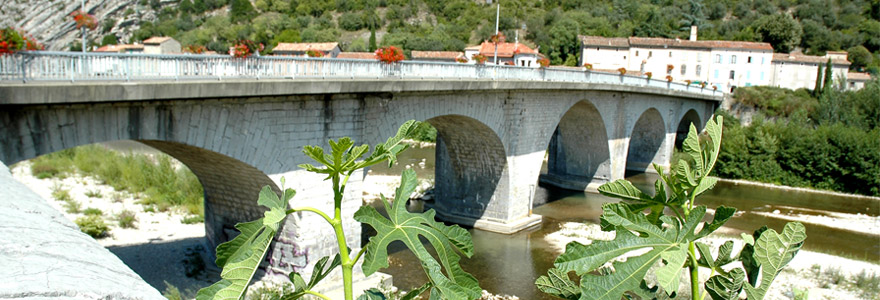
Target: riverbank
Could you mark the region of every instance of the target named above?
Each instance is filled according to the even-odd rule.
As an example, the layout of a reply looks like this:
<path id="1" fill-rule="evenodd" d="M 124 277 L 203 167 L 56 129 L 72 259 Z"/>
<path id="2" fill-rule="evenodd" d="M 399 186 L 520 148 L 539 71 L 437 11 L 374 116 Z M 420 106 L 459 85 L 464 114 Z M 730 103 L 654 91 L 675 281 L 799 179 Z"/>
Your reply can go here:
<path id="1" fill-rule="evenodd" d="M 738 179 L 730 179 L 715 177 L 721 182 L 725 182 L 737 185 L 742 185 L 757 186 L 776 189 L 784 190 L 788 191 L 805 192 L 827 195 L 845 197 L 850 197 L 875 201 L 880 204 L 880 197 L 871 196 L 833 191 L 802 187 L 796 187 L 753 181 Z"/>

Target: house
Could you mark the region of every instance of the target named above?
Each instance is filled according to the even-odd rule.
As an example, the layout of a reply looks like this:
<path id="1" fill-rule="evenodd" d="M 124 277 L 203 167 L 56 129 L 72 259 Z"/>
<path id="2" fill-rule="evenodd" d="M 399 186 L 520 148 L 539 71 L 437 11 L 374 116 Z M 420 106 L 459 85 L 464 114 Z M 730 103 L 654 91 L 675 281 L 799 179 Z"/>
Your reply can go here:
<path id="1" fill-rule="evenodd" d="M 773 69 L 771 84 L 773 86 L 791 89 L 793 90 L 801 88 L 814 89 L 816 83 L 819 65 L 824 67 L 830 57 L 832 64 L 832 79 L 837 80 L 840 85 L 842 79 L 847 78 L 848 69 L 850 65 L 845 56 L 841 59 L 839 55 L 823 56 L 814 56 L 808 55 L 798 52 L 790 53 L 778 53 L 774 54 L 772 63 Z M 822 72 L 824 75 L 824 68 Z"/>
<path id="2" fill-rule="evenodd" d="M 177 41 L 170 37 L 152 37 L 143 41 L 143 53 L 148 54 L 177 54 L 181 53 L 181 44 Z"/>
<path id="3" fill-rule="evenodd" d="M 338 42 L 329 42 L 327 43 L 279 43 L 272 51 L 273 55 L 287 56 L 306 57 L 308 56 L 307 51 L 319 51 L 325 55 L 322 57 L 335 58 L 342 52 Z"/>
<path id="4" fill-rule="evenodd" d="M 415 51 L 411 51 L 411 60 L 418 61 L 446 62 L 455 62 L 460 57 L 464 57 L 464 54 L 462 52 L 452 51 L 417 51 L 413 50 Z"/>
<path id="5" fill-rule="evenodd" d="M 863 88 L 867 82 L 871 80 L 871 76 L 867 73 L 853 72 L 849 72 L 846 77 L 847 83 L 846 90 L 858 90 Z"/>
<path id="6" fill-rule="evenodd" d="M 587 63 L 592 64 L 594 70 L 602 69 L 615 70 L 622 68 L 629 70 L 628 74 L 651 72 L 655 78 L 671 77 L 678 81 L 705 82 L 725 91 L 729 92 L 739 86 L 770 85 L 771 62 L 773 53 L 771 45 L 767 43 L 724 41 L 698 41 L 696 28 L 692 28 L 691 37 L 687 40 L 677 39 L 636 37 L 622 38 L 611 38 L 592 36 L 579 36 L 581 43 L 581 64 Z"/>
<path id="7" fill-rule="evenodd" d="M 497 61 L 499 65 L 511 65 L 536 68 L 541 66 L 536 62 L 539 58 L 539 52 L 517 41 L 513 43 L 501 42 L 497 44 Z M 486 64 L 491 64 L 495 63 L 496 44 L 485 40 L 479 47 L 479 53 L 487 58 Z M 468 52 L 473 52 L 472 47 L 467 47 L 465 53 L 467 58 L 473 63 L 473 54 L 468 56 Z"/>
<path id="8" fill-rule="evenodd" d="M 143 53 L 144 49 L 144 45 L 140 44 L 121 44 L 117 45 L 108 45 L 102 46 L 94 50 L 93 52 L 116 53 Z"/>
<path id="9" fill-rule="evenodd" d="M 377 60 L 376 56 L 374 52 L 340 52 L 336 57 L 336 58 L 341 59 L 354 59 L 373 60 Z"/>

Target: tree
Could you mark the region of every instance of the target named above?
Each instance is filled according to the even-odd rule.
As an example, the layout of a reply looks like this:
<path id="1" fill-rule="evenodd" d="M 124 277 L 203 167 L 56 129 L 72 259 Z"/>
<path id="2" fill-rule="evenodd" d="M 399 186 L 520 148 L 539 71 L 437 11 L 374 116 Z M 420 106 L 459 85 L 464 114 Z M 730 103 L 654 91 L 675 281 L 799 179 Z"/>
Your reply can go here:
<path id="1" fill-rule="evenodd" d="M 819 94 L 822 89 L 822 84 L 823 80 L 822 75 L 823 77 L 823 66 L 822 64 L 818 64 L 815 85 L 813 91 L 813 93 L 814 97 L 818 97 Z"/>
<path id="2" fill-rule="evenodd" d="M 568 56 L 575 55 L 579 51 L 577 37 L 579 26 L 574 20 L 567 18 L 556 21 L 550 28 L 549 33 L 550 42 L 549 57 L 552 65 L 561 65 L 567 60 Z"/>
<path id="3" fill-rule="evenodd" d="M 376 51 L 377 48 L 378 50 L 376 39 L 376 35 L 375 28 L 371 26 L 370 30 L 369 47 L 369 51 L 371 52 Z"/>
<path id="4" fill-rule="evenodd" d="M 860 70 L 868 65 L 872 64 L 873 60 L 872 54 L 865 47 L 860 45 L 847 49 L 848 55 L 847 59 L 851 64 L 851 69 L 856 70 Z"/>
<path id="5" fill-rule="evenodd" d="M 756 21 L 756 31 L 761 37 L 763 41 L 771 44 L 775 51 L 780 52 L 788 53 L 794 49 L 800 42 L 802 33 L 802 28 L 800 24 L 790 16 L 785 14 L 776 14 L 762 17 Z"/>
<path id="6" fill-rule="evenodd" d="M 116 36 L 113 34 L 109 34 L 105 36 L 104 36 L 101 43 L 101 46 L 110 45 L 114 45 L 118 44 L 118 40 Z"/>
<path id="7" fill-rule="evenodd" d="M 829 92 L 832 86 L 833 73 L 832 72 L 832 62 L 830 58 L 827 61 L 825 68 L 825 72 L 823 86 L 823 93 L 826 94 Z"/>
<path id="8" fill-rule="evenodd" d="M 180 12 L 185 13 L 192 13 L 194 9 L 193 3 L 189 0 L 181 0 L 179 4 L 179 8 Z"/>
<path id="9" fill-rule="evenodd" d="M 257 13 L 254 8 L 251 4 L 249 0 L 232 0 L 230 12 L 230 18 L 233 23 L 241 21 L 245 21 L 249 19 Z"/>

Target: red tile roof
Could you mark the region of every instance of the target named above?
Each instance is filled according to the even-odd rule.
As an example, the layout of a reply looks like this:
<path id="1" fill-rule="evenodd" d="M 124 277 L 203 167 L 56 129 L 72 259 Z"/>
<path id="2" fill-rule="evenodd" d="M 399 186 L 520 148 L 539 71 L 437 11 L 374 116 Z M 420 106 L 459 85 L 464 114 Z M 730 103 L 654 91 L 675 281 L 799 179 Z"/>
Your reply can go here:
<path id="1" fill-rule="evenodd" d="M 152 37 L 143 41 L 144 44 L 160 44 L 164 42 L 173 39 L 170 37 Z"/>
<path id="2" fill-rule="evenodd" d="M 141 50 L 145 47 L 141 44 L 121 44 L 117 45 L 106 45 L 98 48 L 93 51 L 94 52 L 119 52 L 124 51 L 130 49 L 139 49 Z"/>
<path id="3" fill-rule="evenodd" d="M 337 56 L 336 58 L 341 59 L 370 59 L 374 60 L 377 59 L 375 53 L 371 52 L 340 52 Z"/>
<path id="4" fill-rule="evenodd" d="M 538 52 L 525 45 L 521 43 L 508 43 L 498 43 L 497 48 L 498 57 L 512 57 L 516 54 L 536 54 L 537 56 Z M 481 44 L 480 53 L 485 56 L 490 57 L 495 56 L 495 44 L 485 41 Z"/>
<path id="5" fill-rule="evenodd" d="M 463 55 L 462 52 L 452 51 L 411 51 L 411 55 L 412 59 L 421 59 L 444 60 L 454 60 L 458 57 Z"/>
<path id="6" fill-rule="evenodd" d="M 806 55 L 796 52 L 791 53 L 773 53 L 773 62 L 794 62 L 801 63 L 822 64 L 826 63 L 828 59 L 827 57 Z M 836 65 L 842 65 L 849 66 L 851 63 L 846 60 L 842 59 L 832 59 L 832 63 Z"/>
<path id="7" fill-rule="evenodd" d="M 745 49 L 765 51 L 773 51 L 772 47 L 769 43 L 753 42 L 729 41 L 708 40 L 702 41 L 694 41 L 678 39 L 657 38 L 645 37 L 613 38 L 600 37 L 596 36 L 579 36 L 581 41 L 584 46 L 602 47 L 627 48 L 631 46 L 656 47 L 660 47 L 710 49 Z"/>
<path id="8" fill-rule="evenodd" d="M 847 80 L 864 81 L 872 80 L 870 74 L 866 73 L 853 72 L 849 72 L 848 74 L 847 72 Z"/>
<path id="9" fill-rule="evenodd" d="M 315 50 L 325 52 L 329 52 L 338 46 L 338 42 L 331 42 L 329 43 L 280 43 L 272 50 L 273 52 L 278 51 L 301 52 L 305 52 L 309 50 Z"/>
<path id="10" fill-rule="evenodd" d="M 580 36 L 581 41 L 583 45 L 587 46 L 602 47 L 627 48 L 629 47 L 629 42 L 627 38 L 610 38 L 595 36 Z"/>

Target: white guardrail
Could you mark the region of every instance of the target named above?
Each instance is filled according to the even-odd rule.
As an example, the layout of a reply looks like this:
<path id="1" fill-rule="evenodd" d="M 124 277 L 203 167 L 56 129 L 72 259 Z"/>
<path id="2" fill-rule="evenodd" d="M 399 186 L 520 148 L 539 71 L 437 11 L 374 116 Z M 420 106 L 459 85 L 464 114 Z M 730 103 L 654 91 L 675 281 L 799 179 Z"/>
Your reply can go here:
<path id="1" fill-rule="evenodd" d="M 156 80 L 253 79 L 341 78 L 450 79 L 519 80 L 618 84 L 632 86 L 661 88 L 711 96 L 722 96 L 723 92 L 698 86 L 639 77 L 561 68 L 535 68 L 454 63 L 411 61 L 389 64 L 373 60 L 268 56 L 242 58 L 220 55 L 168 55 L 31 51 L 24 51 L 8 55 L 0 55 L 0 81 L 30 82 L 35 81 L 143 81 Z"/>

